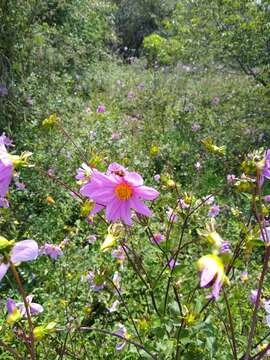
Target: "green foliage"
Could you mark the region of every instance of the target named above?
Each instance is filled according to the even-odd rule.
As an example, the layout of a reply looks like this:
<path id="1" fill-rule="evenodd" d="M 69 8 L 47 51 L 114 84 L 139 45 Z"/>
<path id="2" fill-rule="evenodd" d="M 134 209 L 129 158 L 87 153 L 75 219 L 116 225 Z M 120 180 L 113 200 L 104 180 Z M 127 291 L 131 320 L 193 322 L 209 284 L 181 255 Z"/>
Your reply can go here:
<path id="1" fill-rule="evenodd" d="M 180 44 L 174 39 L 166 39 L 155 33 L 144 38 L 143 45 L 146 57 L 149 65 L 153 65 L 157 64 L 162 65 L 170 65 L 175 64 L 178 58 L 180 49 L 179 48 Z"/>
<path id="2" fill-rule="evenodd" d="M 7 195 L 10 203 L 10 209 L 0 208 L 0 235 L 9 240 L 35 239 L 40 247 L 47 243 L 60 245 L 64 255 L 55 260 L 43 255 L 34 262 L 17 264 L 26 294 L 34 294 L 34 301 L 44 306 L 44 312 L 33 318 L 37 352 L 41 360 L 52 360 L 57 357 L 85 359 L 149 359 L 149 354 L 128 342 L 120 352 L 114 348 L 121 340 L 111 334 L 117 331 L 119 324 L 125 325 L 130 340 L 142 345 L 159 359 L 211 359 L 226 360 L 232 357 L 228 309 L 225 300 L 225 293 L 232 314 L 236 341 L 240 358 L 246 349 L 253 307 L 249 300 L 250 292 L 257 287 L 265 246 L 260 236 L 260 227 L 252 210 L 257 207 L 260 216 L 269 216 L 269 203 L 260 201 L 269 193 L 269 184 L 266 180 L 261 198 L 255 194 L 254 181 L 263 153 L 269 146 L 269 99 L 263 86 L 254 86 L 254 82 L 239 70 L 257 69 L 253 75 L 261 84 L 268 79 L 267 51 L 265 34 L 268 24 L 266 1 L 180 1 L 174 9 L 174 3 L 169 1 L 68 1 L 1 1 L 1 71 L 0 84 L 7 86 L 8 94 L 0 86 L 0 127 L 12 137 L 16 146 L 8 148 L 10 152 L 32 151 L 31 167 L 22 167 L 16 175 Z M 81 186 L 75 179 L 76 171 L 83 162 L 105 172 L 109 163 L 116 162 L 141 174 L 146 185 L 157 189 L 161 194 L 151 206 L 153 217 L 149 219 L 134 215 L 133 228 L 125 227 L 107 246 L 108 224 L 97 215 L 90 224 L 85 220 L 93 203 L 70 195 L 78 194 Z M 218 300 L 210 302 L 206 297 L 211 289 L 199 289 L 197 260 L 217 249 L 211 245 L 221 239 L 230 241 L 231 253 L 220 256 L 225 265 L 230 284 L 226 285 Z M 21 328 L 29 332 L 27 321 L 19 316 L 7 321 L 6 301 L 9 296 L 17 302 L 22 300 L 10 271 L 0 283 L 1 296 L 0 317 L 1 340 L 27 358 L 27 351 Z M 146 57 L 134 58 L 130 65 L 108 51 L 120 45 L 138 51 L 142 43 Z M 254 343 L 260 342 L 268 332 L 263 305 L 259 308 Z M 210 204 L 203 202 L 211 194 L 215 194 L 215 202 L 221 209 L 214 226 L 209 217 Z M 122 243 L 129 247 L 123 265 L 111 254 Z M 95 273 L 94 279 L 99 285 L 105 283 L 103 291 L 95 291 L 86 278 L 91 270 Z M 117 271 L 121 276 L 121 298 L 115 290 L 111 280 Z M 180 244 L 181 248 L 173 274 L 167 264 Z M 157 246 L 152 237 L 156 232 L 169 237 Z M 172 224 L 168 218 L 168 208 L 174 209 L 179 220 Z M 270 299 L 267 272 L 262 298 Z M 235 174 L 237 180 L 234 186 L 227 183 L 227 174 Z M 2 239 L 3 254 L 14 244 Z M 0 359 L 14 358 L 1 347 Z M 189 217 L 187 205 L 199 208 Z M 215 21 L 217 16 L 225 30 L 220 32 Z M 100 103 L 105 106 L 104 113 L 96 112 Z M 109 312 L 116 299 L 119 303 L 114 312 Z M 248 279 L 240 280 L 243 271 L 248 271 Z M 25 189 L 18 188 L 18 181 L 25 183 Z M 115 35 L 115 18 L 119 37 Z M 177 206 L 181 198 L 185 207 Z M 261 349 L 253 348 L 252 356 Z M 242 176 L 243 171 L 252 178 Z"/>
<path id="3" fill-rule="evenodd" d="M 269 82 L 269 20 L 269 2 L 263 0 L 259 2 L 251 0 L 240 1 L 230 0 L 212 0 L 207 2 L 199 0 L 192 1 L 186 0 L 178 3 L 171 20 L 170 26 L 168 27 L 167 36 L 171 37 L 176 40 L 181 44 L 182 51 L 179 57 L 179 60 L 190 63 L 192 62 L 208 64 L 223 64 L 243 71 L 248 75 L 253 77 L 261 84 L 267 87 Z"/>
<path id="4" fill-rule="evenodd" d="M 1 73 L 0 84 L 8 88 L 8 94 L 0 97 L 0 101 L 3 108 L 0 117 L 0 124 L 2 128 L 20 122 L 29 112 L 29 108 L 33 94 L 27 92 L 27 82 L 36 77 L 41 84 L 53 83 L 55 78 L 63 77 L 60 81 L 64 81 L 66 71 L 81 75 L 86 64 L 99 58 L 106 57 L 108 53 L 108 46 L 116 42 L 113 27 L 113 5 L 104 1 L 57 1 L 30 0 L 20 2 L 3 0 L 0 10 L 1 23 L 0 42 L 0 69 Z"/>
<path id="5" fill-rule="evenodd" d="M 176 0 L 139 0 L 135 1 L 131 0 L 117 0 L 118 9 L 116 15 L 116 28 L 122 43 L 122 47 L 128 47 L 128 54 L 138 54 L 140 48 L 143 42 L 144 37 L 152 33 L 158 29 L 163 19 L 169 16 L 175 6 Z"/>

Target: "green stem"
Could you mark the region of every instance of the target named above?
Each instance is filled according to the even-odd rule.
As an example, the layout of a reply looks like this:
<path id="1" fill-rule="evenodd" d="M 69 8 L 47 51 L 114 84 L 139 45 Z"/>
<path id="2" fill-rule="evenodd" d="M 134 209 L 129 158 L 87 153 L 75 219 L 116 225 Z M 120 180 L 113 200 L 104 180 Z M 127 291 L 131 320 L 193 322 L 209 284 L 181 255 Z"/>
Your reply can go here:
<path id="1" fill-rule="evenodd" d="M 30 336 L 31 343 L 30 344 L 30 355 L 32 360 L 35 360 L 36 358 L 34 344 L 33 324 L 32 321 L 29 306 L 23 286 L 18 273 L 16 269 L 14 264 L 10 261 L 10 267 L 16 281 L 17 282 L 20 293 L 23 299 L 24 304 L 26 311 L 27 318 L 29 326 Z"/>

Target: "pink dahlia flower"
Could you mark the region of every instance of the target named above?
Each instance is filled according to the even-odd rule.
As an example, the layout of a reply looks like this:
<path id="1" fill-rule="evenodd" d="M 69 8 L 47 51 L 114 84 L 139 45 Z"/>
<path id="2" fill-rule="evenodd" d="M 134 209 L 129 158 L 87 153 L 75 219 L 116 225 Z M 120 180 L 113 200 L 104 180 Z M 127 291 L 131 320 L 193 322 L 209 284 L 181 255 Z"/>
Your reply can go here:
<path id="1" fill-rule="evenodd" d="M 143 179 L 138 173 L 125 171 L 119 164 L 120 171 L 109 171 L 109 174 L 104 174 L 96 170 L 94 171 L 90 182 L 89 182 L 80 189 L 81 194 L 95 201 L 96 204 L 90 215 L 91 216 L 100 211 L 101 209 L 106 208 L 106 219 L 109 221 L 115 222 L 120 219 L 127 225 L 131 225 L 131 209 L 134 209 L 136 212 L 145 216 L 150 216 L 153 214 L 150 210 L 143 202 L 143 200 L 153 200 L 160 194 L 155 189 L 143 185 Z M 118 164 L 113 163 L 114 167 Z M 108 169 L 112 169 L 110 165 Z"/>
<path id="2" fill-rule="evenodd" d="M 0 142 L 0 198 L 5 198 L 5 196 L 8 190 L 10 182 L 11 182 L 13 173 L 13 164 L 11 160 L 9 158 L 8 153 L 5 146 L 4 139 L 1 135 Z"/>

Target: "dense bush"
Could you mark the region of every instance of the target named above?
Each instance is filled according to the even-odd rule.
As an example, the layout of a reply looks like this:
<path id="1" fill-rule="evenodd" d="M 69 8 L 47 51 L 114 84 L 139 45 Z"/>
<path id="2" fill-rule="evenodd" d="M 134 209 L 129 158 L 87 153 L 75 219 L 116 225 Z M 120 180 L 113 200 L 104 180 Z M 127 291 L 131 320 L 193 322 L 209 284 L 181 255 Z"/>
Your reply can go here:
<path id="1" fill-rule="evenodd" d="M 126 53 L 130 55 L 138 55 L 141 46 L 143 42 L 144 37 L 154 32 L 160 27 L 162 20 L 169 16 L 175 5 L 175 0 L 140 0 L 136 1 L 128 0 L 122 0 L 118 1 L 114 1 L 118 4 L 118 9 L 116 15 L 116 28 L 121 40 L 122 48 L 126 48 Z"/>
<path id="2" fill-rule="evenodd" d="M 108 46 L 115 42 L 113 8 L 111 3 L 100 1 L 42 1 L 29 1 L 20 2 L 16 1 L 3 1 L 0 9 L 1 23 L 0 45 L 1 87 L 6 90 L 0 94 L 0 100 L 3 107 L 0 117 L 0 123 L 2 127 L 20 122 L 29 112 L 29 107 L 35 94 L 29 92 L 28 83 L 36 79 L 40 85 L 51 84 L 56 81 L 65 81 L 66 72 L 74 76 L 83 76 L 83 72 L 89 63 L 105 56 L 108 52 Z"/>

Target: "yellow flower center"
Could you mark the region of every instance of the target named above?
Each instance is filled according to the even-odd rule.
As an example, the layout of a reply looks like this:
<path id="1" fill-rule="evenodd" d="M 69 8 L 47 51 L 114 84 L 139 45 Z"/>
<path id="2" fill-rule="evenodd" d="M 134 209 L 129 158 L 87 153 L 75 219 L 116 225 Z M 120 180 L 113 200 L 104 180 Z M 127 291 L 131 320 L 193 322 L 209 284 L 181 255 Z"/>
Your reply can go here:
<path id="1" fill-rule="evenodd" d="M 130 185 L 123 182 L 119 184 L 118 184 L 116 188 L 115 189 L 115 193 L 118 198 L 118 199 L 123 200 L 128 200 L 132 195 L 133 191 L 131 186 Z"/>

